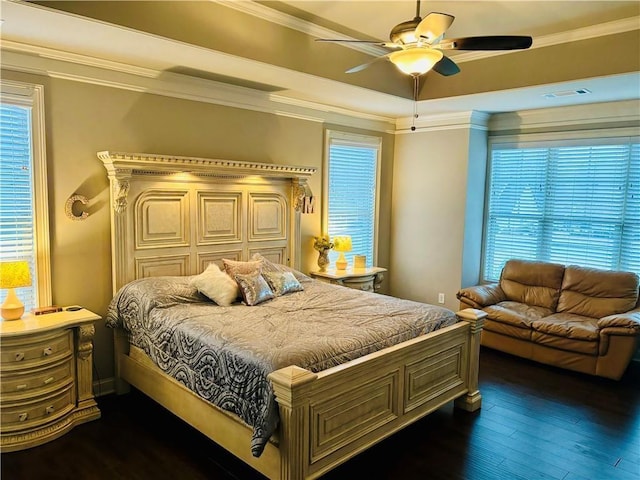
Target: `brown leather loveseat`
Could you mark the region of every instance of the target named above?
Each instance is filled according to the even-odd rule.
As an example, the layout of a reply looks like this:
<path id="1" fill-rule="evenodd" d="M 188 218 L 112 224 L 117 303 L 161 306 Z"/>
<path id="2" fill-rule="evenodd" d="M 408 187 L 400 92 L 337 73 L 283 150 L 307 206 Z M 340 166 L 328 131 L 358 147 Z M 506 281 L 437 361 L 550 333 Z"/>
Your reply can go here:
<path id="1" fill-rule="evenodd" d="M 611 271 L 541 262 L 509 260 L 503 268 L 499 283 L 465 288 L 458 292 L 457 297 L 465 305 L 485 311 L 488 315 L 485 319 L 481 340 L 482 345 L 543 363 L 581 372 L 614 379 L 620 379 L 636 350 L 640 333 L 639 277 L 635 273 Z"/>

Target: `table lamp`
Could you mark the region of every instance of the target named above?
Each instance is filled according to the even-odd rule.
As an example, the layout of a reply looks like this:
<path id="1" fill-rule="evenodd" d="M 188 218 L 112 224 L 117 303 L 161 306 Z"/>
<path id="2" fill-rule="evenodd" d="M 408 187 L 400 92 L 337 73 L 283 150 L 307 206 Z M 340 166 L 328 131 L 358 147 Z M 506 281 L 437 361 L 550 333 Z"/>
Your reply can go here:
<path id="1" fill-rule="evenodd" d="M 349 252 L 352 248 L 352 241 L 350 236 L 337 236 L 333 238 L 334 248 L 335 251 L 340 252 L 339 258 L 336 262 L 336 266 L 337 270 L 345 270 L 348 264 L 346 258 L 345 260 L 344 252 Z"/>
<path id="2" fill-rule="evenodd" d="M 1 315 L 4 320 L 16 320 L 21 318 L 24 312 L 24 305 L 17 296 L 14 289 L 31 285 L 31 279 L 28 261 L 15 261 L 11 262 L 0 262 L 0 288 L 5 289 L 9 289 L 5 300 L 1 307 Z"/>

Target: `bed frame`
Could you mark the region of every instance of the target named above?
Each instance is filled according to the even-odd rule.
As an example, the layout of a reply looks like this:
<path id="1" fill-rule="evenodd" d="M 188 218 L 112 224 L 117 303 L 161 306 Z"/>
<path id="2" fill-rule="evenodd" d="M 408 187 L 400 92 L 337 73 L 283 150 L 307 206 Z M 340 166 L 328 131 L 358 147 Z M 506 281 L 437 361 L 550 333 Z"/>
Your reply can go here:
<path id="1" fill-rule="evenodd" d="M 127 332 L 115 330 L 116 390 L 124 394 L 131 384 L 270 479 L 297 480 L 317 478 L 367 448 L 451 401 L 462 410 L 475 411 L 481 407 L 481 396 L 478 390 L 478 365 L 480 332 L 485 314 L 478 310 L 468 309 L 457 313 L 460 321 L 456 324 L 317 373 L 293 365 L 276 371 L 270 375 L 279 407 L 280 425 L 260 457 L 252 457 L 250 449 L 251 429 L 237 417 L 210 404 L 164 373 L 139 349 L 130 345 Z M 127 282 L 146 276 L 198 274 L 212 261 L 220 263 L 222 258 L 246 260 L 256 251 L 275 262 L 300 268 L 300 214 L 313 208 L 313 197 L 305 181 L 315 172 L 313 168 L 159 155 L 99 152 L 111 183 L 113 283 L 114 293 Z"/>

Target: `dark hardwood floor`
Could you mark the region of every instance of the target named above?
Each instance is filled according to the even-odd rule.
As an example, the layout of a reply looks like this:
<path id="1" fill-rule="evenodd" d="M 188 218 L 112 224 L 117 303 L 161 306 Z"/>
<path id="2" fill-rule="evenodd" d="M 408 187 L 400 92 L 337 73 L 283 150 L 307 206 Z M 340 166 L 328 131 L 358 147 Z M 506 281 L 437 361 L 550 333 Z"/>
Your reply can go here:
<path id="1" fill-rule="evenodd" d="M 325 476 L 323 480 L 354 479 L 447 479 L 482 480 L 487 479 L 640 480 L 640 363 L 634 362 L 619 383 L 541 365 L 487 349 L 481 349 L 480 387 L 483 398 L 483 409 L 474 413 L 459 411 L 448 405 L 351 460 Z M 36 448 L 0 455 L 2 480 L 91 479 L 190 479 L 235 479 L 250 480 L 263 478 L 140 393 L 133 392 L 121 398 L 113 395 L 99 398 L 102 415 L 100 420 L 79 426 L 60 439 Z"/>

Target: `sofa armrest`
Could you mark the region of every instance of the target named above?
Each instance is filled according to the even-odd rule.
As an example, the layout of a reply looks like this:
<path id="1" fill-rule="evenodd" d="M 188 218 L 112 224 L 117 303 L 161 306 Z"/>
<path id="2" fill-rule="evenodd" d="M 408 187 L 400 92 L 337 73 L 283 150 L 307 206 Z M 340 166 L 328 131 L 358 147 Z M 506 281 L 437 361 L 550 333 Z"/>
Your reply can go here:
<path id="1" fill-rule="evenodd" d="M 635 309 L 625 313 L 610 315 L 599 319 L 597 323 L 600 330 L 615 327 L 619 329 L 628 329 L 628 335 L 633 335 L 640 334 L 640 309 Z"/>
<path id="2" fill-rule="evenodd" d="M 461 302 L 475 308 L 481 309 L 486 306 L 495 304 L 507 299 L 502 289 L 498 283 L 494 284 L 481 285 L 460 289 L 456 295 Z"/>

